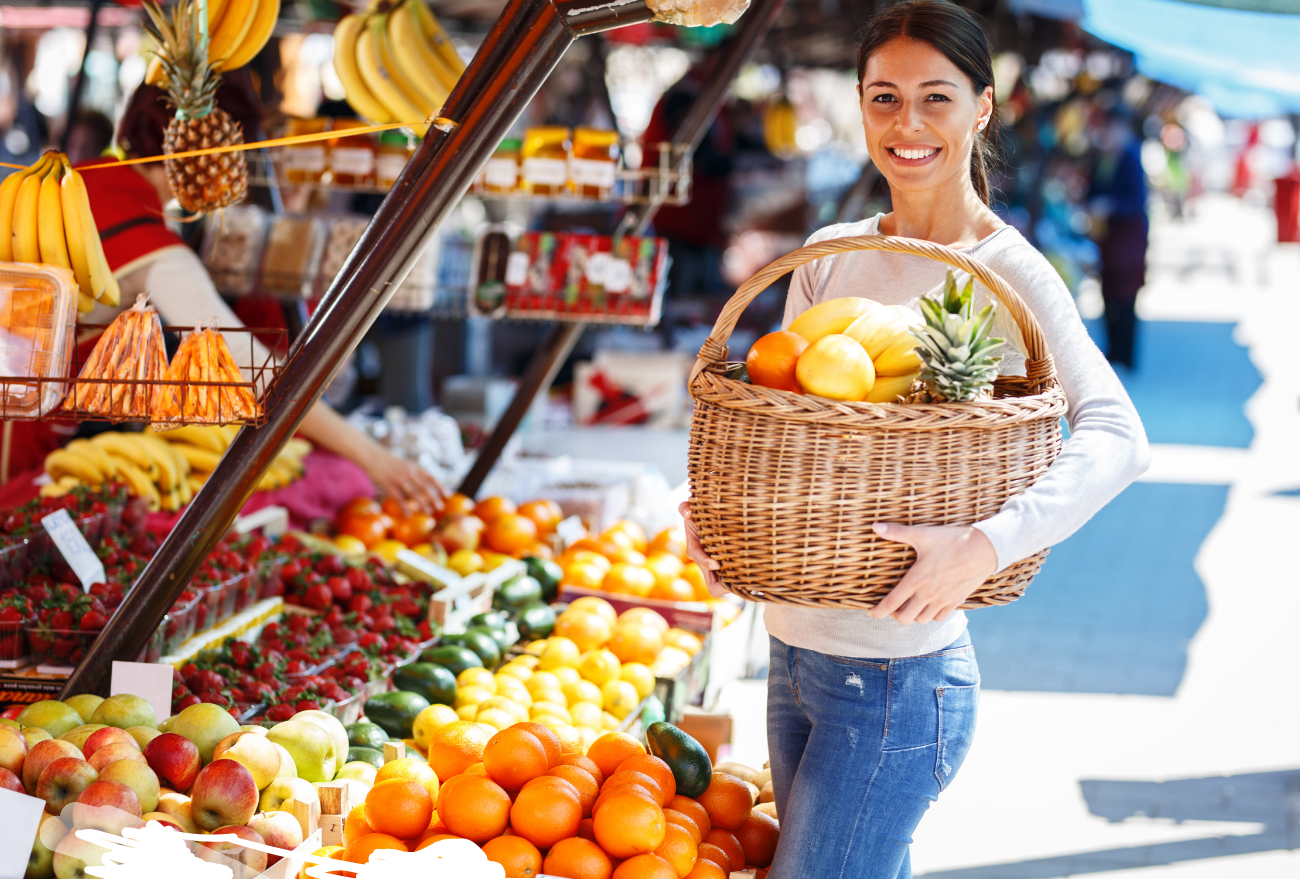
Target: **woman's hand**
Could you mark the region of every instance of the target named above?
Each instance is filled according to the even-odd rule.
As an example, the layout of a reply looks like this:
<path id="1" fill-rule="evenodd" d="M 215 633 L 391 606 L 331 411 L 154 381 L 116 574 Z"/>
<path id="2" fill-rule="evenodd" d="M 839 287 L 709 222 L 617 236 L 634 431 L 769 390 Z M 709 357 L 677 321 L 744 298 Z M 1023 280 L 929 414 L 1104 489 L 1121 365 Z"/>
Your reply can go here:
<path id="1" fill-rule="evenodd" d="M 722 597 L 726 592 L 718 580 L 715 572 L 720 568 L 719 563 L 711 558 L 704 549 L 699 539 L 698 532 L 692 520 L 689 500 L 679 505 L 679 511 L 683 517 L 688 557 L 698 565 L 702 573 L 706 587 L 711 595 L 715 597 Z"/>
<path id="2" fill-rule="evenodd" d="M 877 619 L 891 616 L 901 624 L 943 621 L 997 570 L 997 554 L 989 539 L 979 530 L 970 526 L 908 526 L 891 523 L 879 523 L 874 526 L 875 532 L 886 539 L 912 546 L 918 552 L 915 563 L 884 599 L 868 613 Z"/>
<path id="3" fill-rule="evenodd" d="M 380 447 L 373 454 L 367 457 L 362 465 L 370 479 L 384 495 L 398 500 L 408 514 L 415 511 L 434 514 L 442 507 L 448 493 L 436 478 L 415 463 L 395 456 Z"/>

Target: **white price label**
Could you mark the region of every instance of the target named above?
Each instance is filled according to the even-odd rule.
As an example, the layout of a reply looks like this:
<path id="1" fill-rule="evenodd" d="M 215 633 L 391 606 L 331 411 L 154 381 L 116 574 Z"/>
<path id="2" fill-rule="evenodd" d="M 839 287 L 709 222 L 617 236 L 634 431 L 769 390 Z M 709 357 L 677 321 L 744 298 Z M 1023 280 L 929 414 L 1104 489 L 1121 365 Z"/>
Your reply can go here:
<path id="1" fill-rule="evenodd" d="M 510 254 L 506 262 L 505 283 L 508 287 L 522 287 L 527 280 L 528 271 L 530 266 L 530 257 L 526 252 L 516 251 Z"/>
<path id="2" fill-rule="evenodd" d="M 624 259 L 612 259 L 606 272 L 605 285 L 606 292 L 613 293 L 619 293 L 626 292 L 631 285 L 632 275 L 631 265 L 629 261 Z"/>
<path id="3" fill-rule="evenodd" d="M 589 284 L 600 286 L 604 286 L 612 258 L 608 252 L 597 252 L 589 255 L 586 271 L 586 277 Z"/>
<path id="4" fill-rule="evenodd" d="M 41 823 L 44 801 L 6 788 L 0 788 L 0 826 L 5 828 L 5 838 L 10 843 L 0 847 L 0 877 L 21 877 L 28 871 L 29 857 Z"/>
<path id="5" fill-rule="evenodd" d="M 589 535 L 579 516 L 574 515 L 568 517 L 556 525 L 556 533 L 566 547 Z"/>
<path id="6" fill-rule="evenodd" d="M 284 148 L 285 169 L 316 173 L 323 173 L 327 166 L 327 156 L 325 147 L 317 145 Z"/>
<path id="7" fill-rule="evenodd" d="M 607 189 L 613 187 L 616 175 L 616 166 L 612 160 L 603 160 L 581 159 L 576 158 L 571 160 L 571 176 L 575 184 Z"/>
<path id="8" fill-rule="evenodd" d="M 486 185 L 498 188 L 513 189 L 517 186 L 519 172 L 519 165 L 514 159 L 506 158 L 495 158 L 489 160 L 485 166 L 484 179 Z"/>
<path id="9" fill-rule="evenodd" d="M 569 170 L 568 162 L 563 159 L 530 158 L 523 160 L 522 167 L 523 176 L 528 184 L 551 186 L 563 186 L 568 182 Z"/>
<path id="10" fill-rule="evenodd" d="M 66 510 L 59 510 L 42 518 L 42 524 L 65 560 L 82 583 L 84 591 L 88 591 L 91 585 L 97 582 L 106 582 L 106 574 L 102 563 L 74 523 Z"/>
<path id="11" fill-rule="evenodd" d="M 113 661 L 111 674 L 110 695 L 128 694 L 141 697 L 151 704 L 157 718 L 164 719 L 171 715 L 171 700 L 173 681 L 173 667 L 166 664 Z"/>
<path id="12" fill-rule="evenodd" d="M 374 172 L 375 154 L 371 149 L 348 147 L 334 147 L 330 154 L 330 161 L 332 169 L 335 174 L 350 174 L 356 176 L 366 176 Z"/>

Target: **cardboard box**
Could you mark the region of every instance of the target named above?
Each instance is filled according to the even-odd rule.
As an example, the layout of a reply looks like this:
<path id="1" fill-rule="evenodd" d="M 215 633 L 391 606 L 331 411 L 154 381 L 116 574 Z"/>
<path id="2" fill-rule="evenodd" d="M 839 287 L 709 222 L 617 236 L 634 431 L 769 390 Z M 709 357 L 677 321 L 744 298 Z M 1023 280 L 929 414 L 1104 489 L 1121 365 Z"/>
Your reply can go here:
<path id="1" fill-rule="evenodd" d="M 731 743 L 732 719 L 731 715 L 696 713 L 685 713 L 676 724 L 681 730 L 696 739 L 704 747 L 714 765 L 719 762 L 718 753 L 721 745 Z"/>

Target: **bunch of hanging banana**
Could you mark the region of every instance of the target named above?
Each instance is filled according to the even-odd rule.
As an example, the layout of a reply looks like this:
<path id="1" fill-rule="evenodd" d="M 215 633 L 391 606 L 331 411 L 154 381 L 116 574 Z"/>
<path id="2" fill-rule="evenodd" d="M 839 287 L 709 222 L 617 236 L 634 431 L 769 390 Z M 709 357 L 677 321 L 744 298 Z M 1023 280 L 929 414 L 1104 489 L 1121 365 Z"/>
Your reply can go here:
<path id="1" fill-rule="evenodd" d="M 211 62 L 212 72 L 217 73 L 238 69 L 253 60 L 265 45 L 271 36 L 280 11 L 280 0 L 208 0 L 208 26 L 209 40 L 207 57 Z M 157 56 L 152 56 L 144 81 L 151 85 L 159 85 L 163 77 L 163 68 Z"/>
<path id="2" fill-rule="evenodd" d="M 74 439 L 65 447 L 49 453 L 44 462 L 45 471 L 53 481 L 41 489 L 42 496 L 61 496 L 77 484 L 96 485 L 111 481 L 123 482 L 134 495 L 145 498 L 151 510 L 177 511 L 194 496 L 190 480 L 191 466 L 181 453 L 155 435 L 149 433 L 105 432 L 88 439 Z"/>
<path id="3" fill-rule="evenodd" d="M 400 122 L 419 123 L 441 108 L 466 66 L 442 26 L 423 0 L 380 0 L 362 14 L 350 14 L 341 19 L 335 30 L 334 65 L 350 105 L 362 116 L 377 124 Z M 422 124 L 411 125 L 422 137 L 428 127 Z"/>
<path id="4" fill-rule="evenodd" d="M 50 149 L 34 166 L 9 174 L 0 184 L 0 262 L 44 263 L 72 270 L 78 286 L 78 310 L 83 313 L 92 310 L 97 300 L 111 306 L 117 305 L 120 297 L 119 286 L 107 263 L 91 209 L 84 180 L 71 166 L 65 154 Z"/>
<path id="5" fill-rule="evenodd" d="M 186 425 L 158 434 L 185 458 L 191 467 L 190 482 L 194 491 L 198 490 L 214 470 L 240 428 L 231 425 L 221 426 Z M 257 490 L 269 490 L 285 486 L 302 477 L 304 470 L 302 460 L 312 449 L 312 444 L 305 440 L 294 438 L 288 441 L 259 483 Z"/>

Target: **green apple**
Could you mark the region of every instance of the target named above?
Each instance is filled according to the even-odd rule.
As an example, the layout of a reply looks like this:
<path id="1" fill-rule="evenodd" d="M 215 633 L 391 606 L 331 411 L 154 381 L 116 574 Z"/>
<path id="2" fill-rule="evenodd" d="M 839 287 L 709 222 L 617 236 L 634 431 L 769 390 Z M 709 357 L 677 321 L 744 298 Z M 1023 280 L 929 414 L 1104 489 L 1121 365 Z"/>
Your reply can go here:
<path id="1" fill-rule="evenodd" d="M 43 700 L 31 704 L 20 713 L 16 719 L 22 727 L 33 726 L 44 728 L 53 737 L 58 737 L 84 723 L 83 719 L 76 709 L 65 703 L 54 700 Z"/>
<path id="2" fill-rule="evenodd" d="M 329 735 L 332 743 L 332 754 L 336 768 L 341 766 L 347 761 L 348 741 L 348 734 L 343 724 L 335 717 L 323 711 L 317 710 L 308 710 L 296 713 L 290 720 L 297 721 L 303 721 L 317 725 Z"/>
<path id="3" fill-rule="evenodd" d="M 239 731 L 239 724 L 226 710 L 212 703 L 199 703 L 185 708 L 177 717 L 171 731 L 188 739 L 198 747 L 202 764 L 206 765 L 212 762 L 214 749 L 219 742 L 227 736 Z"/>
<path id="4" fill-rule="evenodd" d="M 319 797 L 315 788 L 311 783 L 299 778 L 277 778 L 270 783 L 261 795 L 258 808 L 264 812 L 283 810 L 284 802 L 290 799 L 295 799 L 306 803 L 319 802 Z"/>
<path id="5" fill-rule="evenodd" d="M 373 786 L 377 772 L 374 766 L 362 761 L 353 761 L 344 764 L 335 775 L 335 780 L 346 779 L 355 779 Z"/>
<path id="6" fill-rule="evenodd" d="M 134 726 L 126 729 L 126 730 L 136 741 L 142 751 L 153 738 L 162 734 L 155 728 L 146 726 Z"/>
<path id="7" fill-rule="evenodd" d="M 82 718 L 84 723 L 89 723 L 94 712 L 105 699 L 101 696 L 90 694 L 79 694 L 68 698 L 64 703 L 74 708 Z"/>
<path id="8" fill-rule="evenodd" d="M 138 726 L 147 726 L 155 729 L 158 723 L 156 715 L 151 703 L 142 697 L 130 694 L 117 694 L 107 698 L 96 708 L 90 722 L 99 723 L 123 729 Z"/>
<path id="9" fill-rule="evenodd" d="M 213 759 L 231 759 L 243 765 L 250 773 L 258 790 L 264 789 L 277 775 L 281 764 L 280 756 L 275 747 L 267 738 L 248 731 L 238 731 L 222 739 L 213 750 Z"/>
<path id="10" fill-rule="evenodd" d="M 297 769 L 292 755 L 281 745 L 272 741 L 272 743 L 280 757 L 280 764 L 276 774 L 276 778 L 297 778 Z"/>
<path id="11" fill-rule="evenodd" d="M 70 742 L 80 749 L 84 750 L 85 744 L 88 738 L 97 730 L 105 728 L 105 724 L 87 723 L 73 728 L 56 737 L 62 740 Z"/>
<path id="12" fill-rule="evenodd" d="M 311 782 L 331 781 L 338 765 L 333 755 L 334 744 L 329 735 L 322 727 L 310 722 L 299 720 L 289 720 L 276 725 L 269 730 L 267 739 L 283 746 L 293 758 L 299 777 Z"/>
<path id="13" fill-rule="evenodd" d="M 5 718 L 0 718 L 0 725 L 8 726 L 16 730 L 21 731 L 22 727 L 16 720 Z"/>
<path id="14" fill-rule="evenodd" d="M 174 725 L 177 719 L 178 715 L 172 715 L 158 724 L 158 731 L 161 733 L 171 732 Z"/>
<path id="15" fill-rule="evenodd" d="M 53 739 L 53 736 L 46 730 L 40 727 L 24 727 L 22 732 L 27 741 L 29 749 L 37 744 L 38 742 Z"/>

